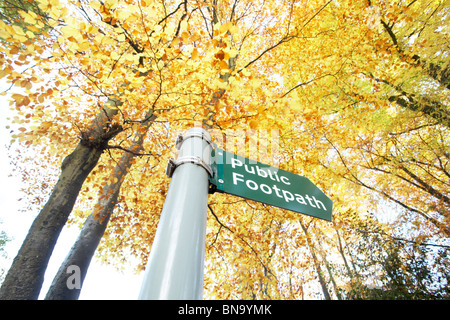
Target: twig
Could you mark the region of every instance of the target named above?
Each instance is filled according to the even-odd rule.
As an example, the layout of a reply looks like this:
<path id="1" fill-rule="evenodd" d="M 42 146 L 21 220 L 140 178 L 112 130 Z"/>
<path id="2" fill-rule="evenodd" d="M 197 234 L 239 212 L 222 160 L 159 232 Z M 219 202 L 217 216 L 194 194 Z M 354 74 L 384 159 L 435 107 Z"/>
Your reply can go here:
<path id="1" fill-rule="evenodd" d="M 141 153 L 131 150 L 125 148 L 117 145 L 109 145 L 105 148 L 108 149 L 117 149 L 122 150 L 126 152 L 130 153 L 136 156 L 156 156 L 152 153 Z"/>

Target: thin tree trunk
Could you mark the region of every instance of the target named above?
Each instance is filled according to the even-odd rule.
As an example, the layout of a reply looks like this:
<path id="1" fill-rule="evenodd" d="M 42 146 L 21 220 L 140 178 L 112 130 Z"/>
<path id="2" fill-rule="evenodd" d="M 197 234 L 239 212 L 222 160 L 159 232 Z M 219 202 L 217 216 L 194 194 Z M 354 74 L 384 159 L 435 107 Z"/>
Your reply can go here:
<path id="1" fill-rule="evenodd" d="M 391 102 L 396 102 L 400 106 L 415 112 L 422 112 L 428 116 L 433 118 L 440 124 L 449 128 L 450 128 L 450 115 L 446 108 L 442 103 L 438 101 L 434 101 L 426 97 L 416 97 L 415 95 L 406 93 L 405 91 L 401 90 L 401 95 L 397 95 L 389 97 L 388 100 Z"/>
<path id="2" fill-rule="evenodd" d="M 403 90 L 401 86 L 393 84 L 387 80 L 377 78 L 370 73 L 365 73 L 368 77 L 380 83 L 383 83 L 387 85 L 396 90 L 398 94 L 393 95 L 387 98 L 388 101 L 397 103 L 401 107 L 416 112 L 421 112 L 430 117 L 436 120 L 438 123 L 447 127 L 450 127 L 450 115 L 445 105 L 439 101 L 426 96 L 427 95 L 420 95 L 409 93 Z"/>
<path id="3" fill-rule="evenodd" d="M 59 235 L 71 212 L 85 179 L 96 165 L 109 140 L 122 130 L 121 126 L 108 125 L 111 116 L 117 113 L 117 109 L 105 107 L 96 118 L 88 130 L 82 134 L 82 138 L 74 151 L 65 158 L 61 166 L 61 173 L 58 181 L 53 189 L 49 199 L 32 224 L 26 237 L 6 276 L 0 291 L 0 299 L 9 300 L 37 299 L 43 282 L 45 270 Z M 108 103 L 116 105 L 121 103 L 114 99 L 110 99 Z"/>
<path id="4" fill-rule="evenodd" d="M 432 78 L 448 89 L 450 89 L 450 70 L 447 66 L 443 67 L 440 65 L 429 61 L 425 61 L 416 54 L 412 56 L 411 60 L 408 55 L 405 54 L 405 50 L 399 46 L 397 38 L 392 29 L 393 23 L 390 27 L 383 19 L 379 20 L 386 31 L 389 35 L 400 56 L 411 64 L 422 67 L 425 72 Z"/>
<path id="5" fill-rule="evenodd" d="M 347 259 L 345 255 L 341 238 L 339 231 L 338 232 L 338 227 L 334 221 L 333 222 L 333 226 L 337 235 L 339 247 L 339 251 L 343 260 L 347 271 L 348 276 L 352 281 L 353 276 L 352 272 L 349 266 Z"/>
<path id="6" fill-rule="evenodd" d="M 329 275 L 331 283 L 332 283 L 334 290 L 338 299 L 338 300 L 342 300 L 342 297 L 339 291 L 339 289 L 336 282 L 334 278 L 334 275 L 331 266 L 326 257 L 326 252 L 324 252 L 322 247 L 319 244 L 319 251 L 318 251 L 324 263 Z"/>
<path id="7" fill-rule="evenodd" d="M 85 222 L 77 240 L 70 250 L 68 255 L 60 267 L 49 289 L 45 298 L 47 300 L 75 300 L 79 297 L 83 283 L 93 256 L 107 227 L 108 223 L 117 201 L 121 186 L 132 164 L 133 159 L 143 147 L 144 138 L 149 128 L 156 117 L 150 112 L 146 115 L 144 123 L 138 129 L 133 143 L 130 152 L 125 152 L 116 166 L 113 173 L 116 183 L 104 187 L 102 194 L 98 203 L 101 209 L 97 212 L 94 210 Z M 69 288 L 67 283 L 72 274 L 67 270 L 71 266 L 77 266 L 80 271 L 80 288 Z"/>
<path id="8" fill-rule="evenodd" d="M 320 264 L 315 253 L 312 243 L 308 235 L 307 229 L 309 229 L 303 224 L 302 220 L 299 220 L 299 224 L 300 224 L 305 234 L 306 240 L 307 238 L 307 243 L 311 253 L 314 263 L 318 276 L 322 291 L 326 300 L 331 300 L 331 297 L 327 287 L 326 282 L 322 274 L 321 267 L 320 269 Z"/>
<path id="9" fill-rule="evenodd" d="M 354 183 L 362 186 L 368 189 L 379 193 L 388 199 L 398 204 L 409 211 L 416 213 L 432 224 L 436 227 L 447 236 L 450 236 L 450 227 L 445 224 L 446 221 L 442 222 L 426 213 L 422 211 L 412 207 L 388 194 L 384 190 L 379 190 L 373 187 L 366 184 L 357 177 L 347 165 L 344 158 L 339 150 L 330 140 L 325 137 L 329 143 L 338 154 L 341 161 L 344 166 L 347 170 L 351 177 L 345 176 L 347 175 L 342 175 L 342 179 L 343 178 Z M 328 167 L 324 166 L 326 168 Z"/>
<path id="10" fill-rule="evenodd" d="M 80 271 L 79 277 L 80 275 L 79 283 L 82 285 L 88 269 L 91 259 L 94 254 L 108 223 L 110 215 L 107 215 L 104 220 L 97 219 L 91 214 L 85 222 L 77 240 L 59 269 L 45 298 L 47 300 L 77 300 L 81 291 L 81 287 L 74 288 L 70 289 L 68 285 L 68 279 L 71 275 L 68 271 L 68 266 L 77 266 Z M 117 193 L 113 195 L 117 199 Z"/>

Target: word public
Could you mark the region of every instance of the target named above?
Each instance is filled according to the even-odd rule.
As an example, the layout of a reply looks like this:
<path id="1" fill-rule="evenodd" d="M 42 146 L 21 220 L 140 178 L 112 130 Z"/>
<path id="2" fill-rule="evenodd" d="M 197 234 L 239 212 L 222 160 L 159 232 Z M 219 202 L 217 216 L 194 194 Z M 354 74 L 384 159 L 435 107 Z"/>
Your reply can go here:
<path id="1" fill-rule="evenodd" d="M 283 185 L 290 187 L 291 183 L 288 177 L 279 174 L 275 171 L 270 170 L 270 168 L 261 168 L 257 165 L 254 166 L 245 164 L 238 159 L 232 158 L 231 161 L 231 166 L 233 169 L 244 166 L 245 171 L 250 174 L 263 178 L 265 183 L 257 183 L 256 181 L 249 179 L 243 174 L 236 172 L 232 172 L 232 178 L 233 184 L 237 186 L 243 184 L 249 189 L 255 191 L 259 190 L 268 195 L 274 194 L 278 197 L 282 199 L 287 203 L 296 201 L 300 204 L 309 206 L 323 210 L 327 210 L 323 202 L 310 195 L 306 194 L 303 195 L 283 189 Z M 254 180 L 262 181 L 259 178 Z"/>

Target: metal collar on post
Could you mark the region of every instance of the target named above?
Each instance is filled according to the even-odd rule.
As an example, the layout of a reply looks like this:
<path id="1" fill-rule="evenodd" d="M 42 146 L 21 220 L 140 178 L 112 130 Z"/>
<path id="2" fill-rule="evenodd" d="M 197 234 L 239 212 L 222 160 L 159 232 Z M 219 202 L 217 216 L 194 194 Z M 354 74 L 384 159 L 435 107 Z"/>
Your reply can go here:
<path id="1" fill-rule="evenodd" d="M 196 131 L 192 130 L 184 134 L 179 134 L 176 140 L 175 145 L 179 151 L 183 142 L 190 138 L 197 137 L 198 137 L 204 140 L 210 144 L 212 143 L 212 141 L 210 135 L 205 131 Z"/>
<path id="2" fill-rule="evenodd" d="M 210 165 L 209 165 L 203 161 L 200 157 L 196 156 L 186 156 L 180 158 L 176 160 L 174 158 L 170 158 L 166 168 L 166 175 L 171 178 L 176 168 L 181 165 L 185 163 L 192 163 L 200 166 L 204 168 L 212 178 L 213 176 L 213 172 Z"/>
<path id="3" fill-rule="evenodd" d="M 204 168 L 208 173 L 210 177 L 214 177 L 214 173 L 210 165 L 209 165 L 201 158 L 197 156 L 186 156 L 176 159 L 170 158 L 166 168 L 166 175 L 171 178 L 176 168 L 181 165 L 185 163 L 190 163 L 198 165 Z M 195 127 L 194 130 L 191 130 L 183 135 L 182 133 L 178 135 L 175 143 L 176 149 L 180 150 L 182 144 L 187 140 L 191 138 L 197 137 L 202 139 L 211 145 L 212 141 L 210 136 L 207 132 L 203 130 L 195 131 Z"/>

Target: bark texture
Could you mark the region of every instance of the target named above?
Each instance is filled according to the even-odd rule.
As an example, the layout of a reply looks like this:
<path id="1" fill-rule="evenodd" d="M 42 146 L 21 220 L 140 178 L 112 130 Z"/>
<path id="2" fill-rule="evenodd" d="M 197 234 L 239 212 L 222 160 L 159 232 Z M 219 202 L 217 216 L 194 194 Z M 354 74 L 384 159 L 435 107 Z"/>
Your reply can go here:
<path id="1" fill-rule="evenodd" d="M 0 290 L 0 300 L 26 300 L 38 298 L 43 281 L 46 268 L 59 235 L 71 212 L 84 181 L 96 165 L 109 140 L 122 130 L 121 126 L 110 124 L 111 117 L 118 112 L 116 108 L 105 107 L 95 119 L 90 127 L 83 134 L 81 140 L 73 152 L 66 157 L 61 166 L 61 174 L 47 202 L 32 224 L 24 241 L 7 274 Z M 119 103 L 116 99 L 109 99 L 109 104 L 115 105 Z"/>
<path id="2" fill-rule="evenodd" d="M 143 147 L 144 139 L 148 129 L 156 117 L 150 110 L 143 122 L 138 129 L 130 151 L 124 153 L 115 168 L 113 174 L 117 182 L 104 187 L 99 202 L 100 212 L 92 212 L 85 222 L 78 238 L 71 249 L 68 255 L 60 267 L 45 298 L 47 300 L 74 300 L 78 299 L 92 258 L 103 236 L 110 218 L 112 214 L 119 195 L 121 186 L 133 162 L 133 157 L 138 156 Z M 70 266 L 78 266 L 80 271 L 80 288 L 71 288 L 66 283 L 72 275 L 68 270 Z"/>
<path id="3" fill-rule="evenodd" d="M 38 298 L 47 265 L 58 237 L 73 207 L 82 185 L 87 176 L 97 163 L 102 151 L 81 145 L 80 145 L 63 161 L 62 171 L 59 179 L 55 186 L 51 195 L 44 207 L 34 221 L 8 273 L 0 290 L 0 299 L 36 299 Z"/>

